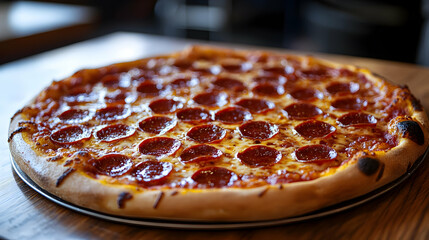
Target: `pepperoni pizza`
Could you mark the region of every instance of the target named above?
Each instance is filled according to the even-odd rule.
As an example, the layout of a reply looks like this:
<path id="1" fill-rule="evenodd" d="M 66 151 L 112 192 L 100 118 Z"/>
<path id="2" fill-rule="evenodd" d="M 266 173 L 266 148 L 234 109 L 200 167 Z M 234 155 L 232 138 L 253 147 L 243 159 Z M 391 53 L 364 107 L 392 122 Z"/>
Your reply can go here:
<path id="1" fill-rule="evenodd" d="M 307 213 L 369 192 L 392 181 L 405 173 L 428 147 L 428 121 L 423 108 L 406 87 L 394 85 L 367 70 L 348 65 L 332 63 L 307 56 L 298 56 L 258 51 L 238 51 L 199 46 L 195 46 L 181 52 L 98 68 L 81 70 L 61 81 L 55 81 L 12 117 L 9 141 L 12 155 L 21 169 L 43 188 L 55 195 L 79 206 L 114 215 L 179 220 L 248 221 L 282 218 Z"/>

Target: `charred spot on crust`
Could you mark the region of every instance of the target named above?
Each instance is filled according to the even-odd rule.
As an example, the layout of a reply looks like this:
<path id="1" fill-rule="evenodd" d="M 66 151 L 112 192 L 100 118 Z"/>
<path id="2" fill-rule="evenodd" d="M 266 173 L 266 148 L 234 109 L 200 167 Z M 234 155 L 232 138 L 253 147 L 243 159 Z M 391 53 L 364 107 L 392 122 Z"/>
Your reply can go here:
<path id="1" fill-rule="evenodd" d="M 127 192 L 123 192 L 118 195 L 117 203 L 119 208 L 121 209 L 125 207 L 125 201 L 132 199 L 132 197 L 133 197 L 131 193 Z"/>
<path id="2" fill-rule="evenodd" d="M 357 165 L 359 170 L 363 173 L 368 176 L 370 176 L 376 173 L 380 165 L 380 164 L 379 160 L 373 158 L 365 157 L 361 157 L 363 158 L 359 158 L 358 161 Z"/>
<path id="3" fill-rule="evenodd" d="M 404 93 L 406 97 L 407 98 L 409 99 L 411 103 L 414 110 L 417 111 L 423 111 L 423 107 L 419 100 L 412 94 L 411 93 L 408 86 L 406 85 L 402 85 L 404 86 L 400 86 L 404 91 L 405 89 Z"/>
<path id="4" fill-rule="evenodd" d="M 268 190 L 268 188 L 265 189 L 258 194 L 258 197 L 263 197 Z"/>
<path id="5" fill-rule="evenodd" d="M 423 145 L 425 141 L 424 136 L 424 134 L 420 126 L 417 122 L 410 120 L 406 120 L 408 121 L 403 121 L 398 123 L 397 126 L 398 130 L 402 136 L 403 137 L 407 138 L 413 141 L 419 145 Z"/>
<path id="6" fill-rule="evenodd" d="M 383 76 L 377 73 L 372 73 L 372 75 L 376 77 L 386 81 L 386 78 Z"/>
<path id="7" fill-rule="evenodd" d="M 415 111 L 423 111 L 423 107 L 420 101 L 419 99 L 418 101 L 417 97 L 416 99 L 414 95 L 411 95 L 410 98 L 411 98 L 411 102 L 412 106 Z"/>
<path id="8" fill-rule="evenodd" d="M 16 112 L 14 113 L 10 120 L 12 122 L 15 117 L 20 114 L 24 111 L 25 107 L 21 109 L 20 109 Z"/>
<path id="9" fill-rule="evenodd" d="M 16 134 L 22 132 L 27 131 L 31 132 L 30 131 L 34 130 L 34 128 L 38 125 L 34 122 L 30 121 L 22 121 L 18 123 L 18 125 L 19 127 L 10 134 L 8 138 L 8 142 L 10 142 Z"/>
<path id="10" fill-rule="evenodd" d="M 19 127 L 11 133 L 8 138 L 8 141 L 9 143 L 16 134 L 24 131 L 27 130 L 27 127 Z"/>
<path id="11" fill-rule="evenodd" d="M 407 172 L 409 172 L 412 166 L 411 162 L 409 162 L 407 166 Z"/>
<path id="12" fill-rule="evenodd" d="M 386 165 L 382 164 L 379 172 L 377 176 L 376 181 L 379 181 L 383 175 L 385 166 Z"/>
<path id="13" fill-rule="evenodd" d="M 153 206 L 154 209 L 156 209 L 160 203 L 164 195 L 164 192 L 160 192 L 160 193 L 157 197 Z"/>
<path id="14" fill-rule="evenodd" d="M 64 171 L 62 175 L 57 179 L 56 183 L 56 187 L 59 187 L 65 179 L 68 176 L 76 170 L 73 168 L 69 168 L 65 171 Z"/>

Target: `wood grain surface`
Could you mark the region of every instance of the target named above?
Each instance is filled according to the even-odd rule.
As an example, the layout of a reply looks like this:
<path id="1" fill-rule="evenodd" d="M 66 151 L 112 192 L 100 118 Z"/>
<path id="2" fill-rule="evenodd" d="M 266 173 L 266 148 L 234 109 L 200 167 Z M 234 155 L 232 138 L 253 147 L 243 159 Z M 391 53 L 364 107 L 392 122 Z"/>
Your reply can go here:
<path id="1" fill-rule="evenodd" d="M 0 144 L 0 238 L 11 239 L 202 239 L 375 239 L 429 239 L 429 165 L 427 158 L 410 178 L 391 191 L 363 205 L 329 216 L 298 223 L 270 227 L 236 230 L 196 231 L 134 226 L 106 221 L 78 213 L 60 206 L 44 198 L 30 188 L 15 174 L 11 168 L 7 143 L 7 131 L 10 117 L 45 86 L 55 79 L 60 79 L 83 67 L 96 67 L 111 63 L 136 59 L 142 57 L 179 50 L 192 42 L 186 40 L 172 39 L 141 34 L 117 33 L 100 38 L 72 45 L 25 59 L 0 66 L 0 108 L 1 112 L 0 123 L 0 135 L 2 140 Z M 313 54 L 320 57 L 368 68 L 394 82 L 400 84 L 407 84 L 415 95 L 419 98 L 428 112 L 429 106 L 429 69 L 407 64 L 368 59 L 320 54 Z M 244 46 L 233 46 L 243 48 L 253 48 Z"/>

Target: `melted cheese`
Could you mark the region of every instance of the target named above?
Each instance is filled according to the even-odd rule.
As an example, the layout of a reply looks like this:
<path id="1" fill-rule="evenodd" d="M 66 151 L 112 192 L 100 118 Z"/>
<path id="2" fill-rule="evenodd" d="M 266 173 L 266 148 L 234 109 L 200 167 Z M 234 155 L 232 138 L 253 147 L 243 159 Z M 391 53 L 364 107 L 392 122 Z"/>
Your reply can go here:
<path id="1" fill-rule="evenodd" d="M 60 107 L 51 115 L 43 117 L 36 117 L 36 122 L 46 121 L 49 129 L 53 131 L 69 124 L 64 123 L 56 117 L 63 112 L 71 108 L 89 109 L 91 117 L 97 110 L 110 105 L 103 100 L 107 94 L 120 89 L 128 94 L 124 106 L 130 110 L 130 115 L 123 120 L 107 121 L 101 122 L 93 118 L 80 124 L 88 127 L 93 131 L 93 135 L 97 130 L 114 123 L 122 123 L 137 128 L 135 135 L 113 142 L 103 142 L 98 140 L 93 136 L 81 144 L 71 145 L 66 148 L 58 148 L 54 151 L 47 149 L 44 154 L 49 158 L 60 153 L 64 158 L 63 162 L 72 156 L 75 151 L 86 150 L 95 158 L 111 153 L 119 153 L 129 156 L 136 162 L 152 159 L 173 163 L 174 170 L 167 181 L 169 186 L 187 186 L 193 173 L 204 166 L 217 166 L 227 168 L 243 178 L 239 186 L 252 186 L 266 184 L 265 180 L 272 175 L 281 175 L 285 172 L 295 173 L 302 176 L 311 173 L 323 176 L 334 174 L 338 166 L 350 159 L 345 149 L 359 136 L 365 135 L 374 136 L 374 127 L 342 127 L 337 124 L 337 118 L 351 111 L 336 110 L 331 107 L 331 102 L 338 98 L 329 94 L 326 89 L 327 85 L 332 81 L 348 83 L 352 82 L 359 84 L 360 92 L 348 96 L 356 95 L 369 102 L 367 107 L 363 112 L 370 114 L 377 118 L 379 122 L 376 126 L 377 132 L 388 133 L 387 124 L 381 120 L 385 115 L 384 110 L 388 101 L 387 90 L 368 81 L 360 81 L 356 75 L 349 76 L 327 77 L 317 80 L 305 78 L 300 78 L 296 81 L 290 81 L 296 88 L 312 88 L 322 93 L 324 97 L 310 102 L 321 109 L 325 113 L 315 118 L 335 126 L 336 130 L 334 135 L 325 139 L 304 139 L 293 128 L 304 121 L 289 119 L 283 110 L 286 106 L 298 102 L 287 92 L 279 97 L 257 96 L 251 90 L 256 84 L 252 79 L 261 74 L 263 68 L 283 66 L 292 73 L 294 69 L 311 69 L 312 63 L 306 58 L 297 58 L 291 60 L 287 58 L 274 57 L 265 62 L 246 62 L 246 67 L 251 67 L 249 72 L 239 73 L 223 71 L 219 63 L 244 63 L 240 60 L 234 59 L 219 59 L 215 62 L 206 60 L 198 60 L 194 63 L 194 67 L 204 69 L 212 69 L 217 75 L 199 75 L 190 69 L 180 70 L 171 66 L 175 59 L 153 59 L 147 64 L 148 70 L 133 68 L 121 74 L 120 88 L 108 88 L 99 82 L 92 86 L 90 102 L 71 103 L 60 99 Z M 275 108 L 265 113 L 251 114 L 254 121 L 265 121 L 275 124 L 279 129 L 279 133 L 270 139 L 258 141 L 242 137 L 238 129 L 241 124 L 226 124 L 216 121 L 209 122 L 227 130 L 226 138 L 217 143 L 207 143 L 223 152 L 224 156 L 216 161 L 203 163 L 181 163 L 178 157 L 185 148 L 198 144 L 186 137 L 186 133 L 196 125 L 178 120 L 175 113 L 161 114 L 177 121 L 176 126 L 172 129 L 157 135 L 144 132 L 138 128 L 138 123 L 144 119 L 154 115 L 148 106 L 153 99 L 170 98 L 183 103 L 184 108 L 195 107 L 201 107 L 209 110 L 214 117 L 216 111 L 231 106 L 240 99 L 253 97 L 269 100 L 275 104 Z M 207 107 L 196 104 L 192 98 L 198 94 L 214 89 L 212 82 L 218 77 L 229 77 L 242 81 L 246 87 L 246 91 L 240 93 L 223 90 L 229 96 L 227 105 L 219 107 Z M 257 144 L 262 144 L 276 149 L 282 153 L 282 159 L 271 167 L 249 167 L 241 163 L 236 154 L 248 148 Z M 301 146 L 325 143 L 338 152 L 338 158 L 333 162 L 321 164 L 298 162 L 294 156 L 293 152 Z M 143 155 L 138 151 L 138 146 L 144 139 L 159 136 L 174 138 L 182 143 L 181 148 L 171 156 L 153 156 Z M 163 84 L 167 90 L 155 97 L 141 97 L 136 89 L 139 83 L 136 79 L 146 71 L 150 71 L 159 67 L 159 73 L 153 77 L 152 81 Z M 189 88 L 171 89 L 169 83 L 178 78 L 189 78 L 198 79 L 198 84 L 191 84 Z M 36 142 L 40 140 L 35 133 L 33 138 Z M 111 183 L 110 177 L 104 177 L 105 181 Z M 296 66 L 299 59 L 301 66 Z M 84 95 L 81 100 L 86 100 Z M 44 108 L 48 105 L 46 101 Z M 286 86 L 291 83 L 286 82 Z"/>

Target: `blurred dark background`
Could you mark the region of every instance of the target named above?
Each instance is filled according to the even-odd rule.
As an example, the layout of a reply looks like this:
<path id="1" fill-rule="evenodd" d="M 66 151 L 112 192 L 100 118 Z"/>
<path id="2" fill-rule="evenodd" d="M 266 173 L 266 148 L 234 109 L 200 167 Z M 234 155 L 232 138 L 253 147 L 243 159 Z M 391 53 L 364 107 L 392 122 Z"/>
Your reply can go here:
<path id="1" fill-rule="evenodd" d="M 429 0 L 414 1 L 392 0 L 301 0 L 172 0 L 67 0 L 33 1 L 0 1 L 0 64 L 41 52 L 117 31 L 127 31 L 186 38 L 284 48 L 296 50 L 332 53 L 407 62 L 429 66 Z"/>

